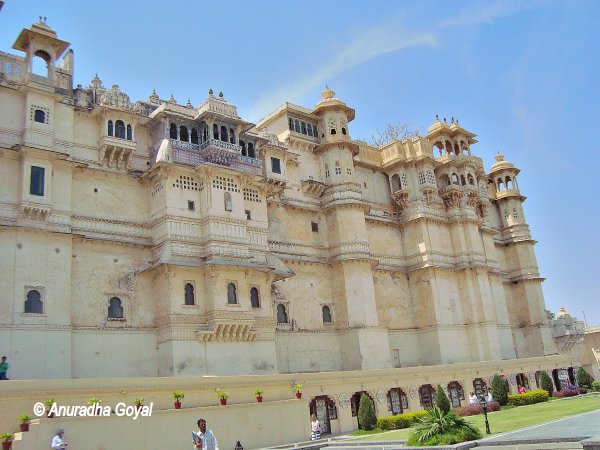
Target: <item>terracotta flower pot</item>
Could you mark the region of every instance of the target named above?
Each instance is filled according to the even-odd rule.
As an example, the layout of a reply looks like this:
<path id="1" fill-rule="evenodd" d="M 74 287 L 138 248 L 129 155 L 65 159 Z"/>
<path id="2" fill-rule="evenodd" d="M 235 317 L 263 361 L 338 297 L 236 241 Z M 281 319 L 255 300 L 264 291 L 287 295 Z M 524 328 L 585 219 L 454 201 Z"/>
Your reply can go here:
<path id="1" fill-rule="evenodd" d="M 257 396 L 256 399 L 258 403 L 262 403 L 263 399 L 263 397 L 261 396 Z"/>
<path id="2" fill-rule="evenodd" d="M 227 404 L 227 399 L 220 399 L 220 404 L 224 406 L 225 405 Z"/>
<path id="3" fill-rule="evenodd" d="M 295 394 L 297 399 L 301 399 L 302 397 L 302 393 L 300 392 L 296 392 L 296 394 Z"/>
<path id="4" fill-rule="evenodd" d="M 2 446 L 3 450 L 7 450 L 11 449 L 12 445 L 12 441 L 4 441 L 3 443 L 2 441 Z"/>
<path id="5" fill-rule="evenodd" d="M 21 432 L 25 432 L 29 431 L 29 423 L 21 423 L 20 426 L 20 430 Z"/>
<path id="6" fill-rule="evenodd" d="M 181 403 L 180 401 L 177 401 L 174 403 L 175 409 L 181 409 Z"/>

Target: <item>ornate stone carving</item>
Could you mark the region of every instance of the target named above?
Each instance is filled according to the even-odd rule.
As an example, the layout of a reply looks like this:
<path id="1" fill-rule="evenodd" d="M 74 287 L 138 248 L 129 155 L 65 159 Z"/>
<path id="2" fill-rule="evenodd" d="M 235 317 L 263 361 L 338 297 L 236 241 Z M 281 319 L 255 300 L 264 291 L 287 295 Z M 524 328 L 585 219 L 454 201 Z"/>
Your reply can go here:
<path id="1" fill-rule="evenodd" d="M 392 197 L 394 201 L 398 206 L 400 210 L 404 210 L 407 206 L 409 193 L 405 190 L 400 190 L 400 191 L 393 192 Z"/>

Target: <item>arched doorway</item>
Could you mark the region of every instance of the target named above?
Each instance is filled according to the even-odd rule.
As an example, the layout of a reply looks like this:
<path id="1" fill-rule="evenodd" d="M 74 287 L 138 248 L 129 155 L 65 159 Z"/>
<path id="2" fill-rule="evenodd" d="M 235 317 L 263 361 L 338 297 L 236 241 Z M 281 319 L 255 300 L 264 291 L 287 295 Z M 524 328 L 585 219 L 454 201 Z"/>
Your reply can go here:
<path id="1" fill-rule="evenodd" d="M 477 378 L 473 380 L 473 385 L 474 391 L 478 398 L 482 397 L 483 396 L 487 396 L 487 386 L 485 382 L 482 378 Z"/>
<path id="2" fill-rule="evenodd" d="M 358 421 L 358 413 L 360 402 L 361 396 L 364 395 L 370 400 L 373 410 L 376 415 L 375 403 L 373 399 L 369 393 L 365 391 L 359 391 L 354 394 L 351 398 L 351 407 L 352 417 L 356 417 L 357 423 L 357 427 L 359 426 Z"/>
<path id="3" fill-rule="evenodd" d="M 554 369 L 553 371 L 552 369 L 552 378 L 554 382 L 556 389 L 556 390 L 560 391 L 561 389 L 561 382 L 559 378 L 558 369 Z"/>
<path id="4" fill-rule="evenodd" d="M 337 420 L 337 409 L 334 401 L 327 396 L 317 396 L 311 400 L 310 405 L 309 403 L 310 414 L 315 414 L 321 427 L 321 434 L 331 434 L 331 420 Z"/>
<path id="5" fill-rule="evenodd" d="M 422 385 L 419 389 L 420 404 L 425 408 L 431 408 L 434 406 L 435 392 L 435 388 L 429 384 L 425 384 L 427 385 Z"/>
<path id="6" fill-rule="evenodd" d="M 519 372 L 516 376 L 516 380 L 518 388 L 519 387 L 523 387 L 528 391 L 530 390 L 528 378 L 525 374 Z"/>

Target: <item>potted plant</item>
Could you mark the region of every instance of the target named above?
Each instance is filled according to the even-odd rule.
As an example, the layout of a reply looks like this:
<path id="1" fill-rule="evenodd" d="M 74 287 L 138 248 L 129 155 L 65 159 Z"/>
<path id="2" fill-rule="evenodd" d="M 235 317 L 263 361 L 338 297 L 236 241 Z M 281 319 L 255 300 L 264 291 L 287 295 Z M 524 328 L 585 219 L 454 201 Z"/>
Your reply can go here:
<path id="1" fill-rule="evenodd" d="M 17 417 L 20 422 L 20 430 L 21 432 L 25 432 L 29 431 L 29 426 L 31 418 L 29 415 L 25 414 L 24 415 L 20 415 Z"/>
<path id="2" fill-rule="evenodd" d="M 138 412 L 143 406 L 144 398 L 140 397 L 139 397 L 134 400 L 134 403 Z"/>
<path id="3" fill-rule="evenodd" d="M 2 439 L 2 446 L 3 450 L 7 450 L 11 449 L 12 445 L 13 437 L 13 433 L 3 433 L 1 434 L 0 435 L 0 439 Z"/>
<path id="4" fill-rule="evenodd" d="M 303 388 L 302 384 L 294 384 L 292 387 L 292 388 L 295 392 L 296 397 L 297 399 L 301 399 L 302 395 L 301 389 Z"/>
<path id="5" fill-rule="evenodd" d="M 254 392 L 254 393 L 256 397 L 257 402 L 262 402 L 263 398 L 262 396 L 263 390 L 259 388 L 257 388 Z"/>
<path id="6" fill-rule="evenodd" d="M 55 399 L 48 399 L 43 401 L 44 406 L 46 407 L 47 415 L 48 418 L 52 418 L 55 416 L 54 412 L 50 412 L 52 407 L 55 403 Z"/>
<path id="7" fill-rule="evenodd" d="M 223 406 L 227 404 L 227 400 L 229 396 L 229 392 L 219 391 L 218 393 L 217 391 L 217 396 L 220 400 L 221 405 L 223 405 Z"/>
<path id="8" fill-rule="evenodd" d="M 93 413 L 95 415 L 100 413 L 97 411 L 98 407 L 102 401 L 102 400 L 93 397 L 87 401 L 87 405 L 89 406 L 93 406 L 93 410 L 92 415 Z"/>
<path id="9" fill-rule="evenodd" d="M 175 392 L 172 393 L 172 396 L 175 400 L 175 404 L 174 402 L 175 408 L 176 409 L 181 409 L 181 399 L 185 398 L 184 397 L 184 393 L 175 391 Z"/>

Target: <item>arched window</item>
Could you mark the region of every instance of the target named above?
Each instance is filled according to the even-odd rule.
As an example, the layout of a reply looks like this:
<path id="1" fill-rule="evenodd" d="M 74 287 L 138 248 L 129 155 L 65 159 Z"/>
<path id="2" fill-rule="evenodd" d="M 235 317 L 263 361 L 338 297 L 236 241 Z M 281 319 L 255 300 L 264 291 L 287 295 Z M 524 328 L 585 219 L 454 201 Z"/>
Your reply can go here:
<path id="1" fill-rule="evenodd" d="M 459 179 L 456 173 L 452 173 L 451 177 L 452 183 L 453 184 L 458 185 L 459 183 Z"/>
<path id="2" fill-rule="evenodd" d="M 401 190 L 401 183 L 400 178 L 398 174 L 394 174 L 391 179 L 392 191 L 393 192 L 395 192 Z"/>
<path id="3" fill-rule="evenodd" d="M 219 140 L 219 128 L 217 124 L 213 124 L 213 138 L 217 140 Z"/>
<path id="4" fill-rule="evenodd" d="M 332 135 L 336 135 L 336 129 L 332 128 L 331 130 L 330 128 L 330 134 Z"/>
<path id="5" fill-rule="evenodd" d="M 238 304 L 237 300 L 236 285 L 233 283 L 229 283 L 227 287 L 227 292 L 228 304 Z"/>
<path id="6" fill-rule="evenodd" d="M 461 403 L 460 400 L 465 400 L 463 388 L 460 383 L 456 381 L 451 381 L 453 382 L 448 383 L 447 390 L 448 388 L 449 399 L 453 408 L 460 407 Z"/>
<path id="7" fill-rule="evenodd" d="M 505 180 L 506 185 L 506 189 L 513 189 L 513 183 L 511 178 L 507 176 Z"/>
<path id="8" fill-rule="evenodd" d="M 485 382 L 482 378 L 477 378 L 473 380 L 473 386 L 475 394 L 479 397 L 487 395 L 487 386 Z"/>
<path id="9" fill-rule="evenodd" d="M 228 142 L 228 134 L 227 129 L 225 126 L 221 126 L 221 130 L 220 140 L 224 142 Z"/>
<path id="10" fill-rule="evenodd" d="M 248 156 L 246 148 L 246 145 L 244 141 L 240 140 L 239 143 L 239 144 L 241 147 L 241 154 L 244 156 Z"/>
<path id="11" fill-rule="evenodd" d="M 45 77 L 49 76 L 50 65 L 51 63 L 51 59 L 50 55 L 46 52 L 41 50 L 37 50 L 34 54 L 32 61 L 32 73 Z"/>
<path id="12" fill-rule="evenodd" d="M 388 399 L 388 409 L 392 411 L 392 415 L 402 414 L 401 413 L 408 409 L 408 400 L 406 395 L 404 391 L 400 388 L 393 388 L 389 390 L 387 395 Z"/>
<path id="13" fill-rule="evenodd" d="M 195 303 L 195 297 L 194 288 L 192 284 L 190 283 L 186 283 L 185 286 L 185 305 L 194 305 Z"/>
<path id="14" fill-rule="evenodd" d="M 172 123 L 170 125 L 170 138 L 173 139 L 177 139 L 178 137 L 177 127 L 176 124 Z"/>
<path id="15" fill-rule="evenodd" d="M 503 191 L 504 189 L 504 184 L 501 178 L 498 178 L 497 183 L 497 190 L 499 191 Z"/>
<path id="16" fill-rule="evenodd" d="M 467 178 L 469 185 L 475 185 L 474 179 L 473 175 L 469 173 L 467 176 Z"/>
<path id="17" fill-rule="evenodd" d="M 124 318 L 123 312 L 122 301 L 117 297 L 112 297 L 109 302 L 108 313 L 108 318 L 116 319 L 120 319 Z"/>
<path id="18" fill-rule="evenodd" d="M 110 120 L 108 122 L 108 136 L 113 136 L 113 122 L 114 121 Z"/>
<path id="19" fill-rule="evenodd" d="M 293 131 L 294 129 L 294 120 L 292 118 L 288 118 L 289 129 Z"/>
<path id="20" fill-rule="evenodd" d="M 198 133 L 196 128 L 192 128 L 191 133 L 191 143 L 194 144 L 198 144 Z"/>
<path id="21" fill-rule="evenodd" d="M 24 312 L 27 313 L 39 314 L 43 314 L 43 303 L 41 300 L 41 295 L 39 291 L 35 290 L 30 290 L 27 294 L 27 296 L 24 307 Z"/>
<path id="22" fill-rule="evenodd" d="M 305 122 L 301 122 L 301 133 L 303 134 L 307 134 L 306 125 L 306 123 Z"/>
<path id="23" fill-rule="evenodd" d="M 224 205 L 225 211 L 232 211 L 232 202 L 231 195 L 229 192 L 225 192 L 224 195 Z"/>
<path id="24" fill-rule="evenodd" d="M 288 323 L 288 318 L 285 305 L 281 304 L 277 304 L 277 323 Z"/>
<path id="25" fill-rule="evenodd" d="M 419 388 L 419 394 L 421 406 L 425 408 L 429 408 L 433 407 L 435 395 L 435 389 L 429 384 L 423 385 Z"/>
<path id="26" fill-rule="evenodd" d="M 460 176 L 461 181 L 461 185 L 464 185 L 462 186 L 466 185 L 466 183 L 465 176 L 463 175 Z"/>
<path id="27" fill-rule="evenodd" d="M 256 287 L 252 287 L 250 290 L 250 294 L 251 306 L 255 308 L 259 308 L 260 306 L 260 302 L 258 289 Z"/>
<path id="28" fill-rule="evenodd" d="M 127 140 L 132 140 L 132 128 L 130 124 L 128 124 L 127 127 Z"/>
<path id="29" fill-rule="evenodd" d="M 235 138 L 234 131 L 231 127 L 229 130 L 229 142 L 233 144 L 234 142 L 235 144 Z"/>
<path id="30" fill-rule="evenodd" d="M 323 323 L 332 323 L 332 317 L 331 312 L 329 306 L 326 305 L 322 307 L 322 317 Z"/>
<path id="31" fill-rule="evenodd" d="M 451 184 L 449 176 L 447 174 L 443 174 L 440 179 L 441 187 L 444 188 L 450 185 Z"/>
<path id="32" fill-rule="evenodd" d="M 343 135 L 346 135 L 347 133 L 345 127 L 342 127 L 341 130 Z"/>
<path id="33" fill-rule="evenodd" d="M 254 148 L 254 144 L 250 142 L 248 144 L 248 156 L 252 158 L 256 158 L 255 150 Z"/>
<path id="34" fill-rule="evenodd" d="M 299 120 L 295 119 L 294 121 L 295 129 L 296 132 L 301 132 L 300 124 Z"/>
<path id="35" fill-rule="evenodd" d="M 188 128 L 187 127 L 182 125 L 179 130 L 179 140 L 182 141 L 188 142 L 189 140 Z"/>
<path id="36" fill-rule="evenodd" d="M 46 116 L 45 112 L 39 109 L 36 109 L 34 113 L 34 121 L 40 123 L 45 123 L 45 120 Z"/>
<path id="37" fill-rule="evenodd" d="M 115 137 L 123 139 L 127 138 L 126 137 L 126 130 L 124 122 L 118 119 L 115 123 Z"/>
<path id="38" fill-rule="evenodd" d="M 460 150 L 458 145 L 456 142 L 454 145 L 454 151 L 455 155 L 459 155 L 460 154 Z"/>

